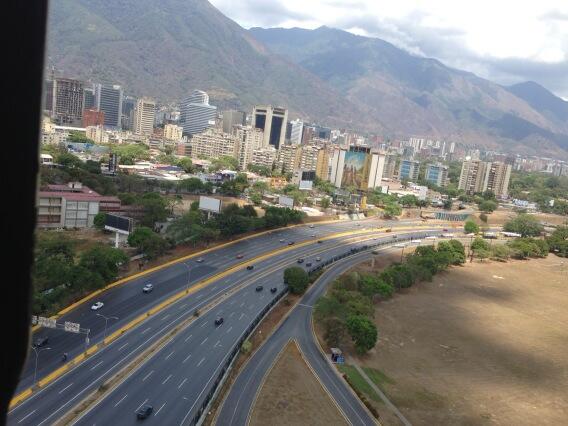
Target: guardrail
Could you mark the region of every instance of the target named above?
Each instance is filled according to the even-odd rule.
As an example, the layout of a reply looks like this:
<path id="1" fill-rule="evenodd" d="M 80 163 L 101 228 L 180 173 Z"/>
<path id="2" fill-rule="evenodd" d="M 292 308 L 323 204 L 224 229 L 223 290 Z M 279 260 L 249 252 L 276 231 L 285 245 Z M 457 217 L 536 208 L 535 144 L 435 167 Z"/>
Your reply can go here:
<path id="1" fill-rule="evenodd" d="M 267 304 L 243 333 L 231 351 L 221 370 L 218 374 L 211 388 L 200 407 L 188 425 L 195 426 L 200 426 L 205 419 L 202 414 L 207 412 L 209 406 L 214 400 L 221 386 L 226 379 L 226 375 L 230 370 L 242 345 L 258 326 L 261 321 L 265 316 L 288 292 L 287 286 L 273 298 L 271 302 Z M 394 239 L 383 238 L 375 243 L 369 244 L 365 244 L 360 247 L 354 247 L 342 254 L 333 257 L 313 268 L 307 271 L 309 275 L 319 271 L 325 267 L 346 257 L 354 255 L 363 251 L 378 247 L 395 244 L 401 241 L 408 241 L 416 239 L 439 234 L 438 232 L 421 232 L 410 236 L 402 235 Z"/>

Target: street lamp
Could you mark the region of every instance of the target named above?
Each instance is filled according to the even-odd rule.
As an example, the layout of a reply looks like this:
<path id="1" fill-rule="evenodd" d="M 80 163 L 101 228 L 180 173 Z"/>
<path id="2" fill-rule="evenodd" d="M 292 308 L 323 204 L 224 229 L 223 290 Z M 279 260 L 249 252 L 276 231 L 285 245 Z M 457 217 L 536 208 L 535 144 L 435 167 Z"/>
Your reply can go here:
<path id="1" fill-rule="evenodd" d="M 39 353 L 43 350 L 48 350 L 52 349 L 50 347 L 42 348 L 38 349 L 37 347 L 33 346 L 31 346 L 35 353 L 35 365 L 33 381 L 33 386 L 37 386 L 36 381 L 37 375 L 38 363 Z"/>
<path id="2" fill-rule="evenodd" d="M 99 313 L 97 313 L 96 316 L 99 316 L 105 319 L 105 325 L 104 332 L 103 343 L 104 345 L 104 341 L 106 338 L 107 329 L 108 321 L 111 319 L 117 320 L 120 318 L 113 316 L 111 316 L 107 317 Z"/>
<path id="3" fill-rule="evenodd" d="M 405 245 L 403 243 L 402 247 L 401 256 L 401 263 L 403 263 L 403 257 Z"/>
<path id="4" fill-rule="evenodd" d="M 188 279 L 186 289 L 186 295 L 189 291 L 190 281 L 190 269 L 189 265 L 188 265 L 184 262 L 181 263 L 187 268 L 188 272 Z"/>

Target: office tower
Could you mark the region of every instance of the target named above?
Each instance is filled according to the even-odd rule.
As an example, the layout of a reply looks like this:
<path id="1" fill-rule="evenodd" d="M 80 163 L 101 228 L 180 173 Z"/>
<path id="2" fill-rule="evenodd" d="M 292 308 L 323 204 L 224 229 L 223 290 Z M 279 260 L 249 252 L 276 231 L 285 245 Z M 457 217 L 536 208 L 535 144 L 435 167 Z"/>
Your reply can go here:
<path id="1" fill-rule="evenodd" d="M 56 78 L 53 82 L 52 113 L 52 117 L 57 124 L 64 125 L 72 125 L 81 126 L 84 98 L 84 83 L 77 80 L 65 78 Z"/>
<path id="2" fill-rule="evenodd" d="M 44 109 L 45 111 L 49 111 L 51 114 L 53 107 L 53 80 L 45 80 L 44 83 L 44 97 L 43 101 Z"/>
<path id="3" fill-rule="evenodd" d="M 233 110 L 228 110 L 223 112 L 223 132 L 228 133 L 232 133 L 234 126 L 239 126 L 237 125 L 244 126 L 246 123 L 246 116 L 245 112 L 241 111 Z"/>
<path id="4" fill-rule="evenodd" d="M 462 168 L 458 188 L 463 190 L 468 194 L 483 192 L 485 178 L 487 167 L 487 163 L 477 160 L 467 160 L 462 163 Z"/>
<path id="5" fill-rule="evenodd" d="M 302 138 L 304 125 L 303 122 L 298 119 L 290 122 L 291 127 L 290 134 L 290 143 L 293 144 L 298 144 L 298 145 L 302 144 Z"/>
<path id="6" fill-rule="evenodd" d="M 94 88 L 85 88 L 84 91 L 84 110 L 88 110 L 97 109 L 95 101 L 95 92 Z"/>
<path id="7" fill-rule="evenodd" d="M 264 134 L 264 146 L 271 145 L 278 149 L 284 146 L 287 117 L 288 113 L 287 109 L 277 107 L 273 107 L 269 105 L 258 105 L 253 108 L 252 126 L 263 130 Z"/>
<path id="8" fill-rule="evenodd" d="M 181 103 L 180 108 L 180 124 L 183 128 L 183 133 L 189 135 L 194 135 L 202 132 L 215 124 L 215 121 L 217 109 L 215 106 L 209 105 L 209 97 L 205 91 L 195 90 L 190 96 Z"/>
<path id="9" fill-rule="evenodd" d="M 419 171 L 419 167 L 420 163 L 418 161 L 406 160 L 402 160 L 400 164 L 399 171 L 399 179 L 401 180 L 405 179 L 413 182 L 417 182 Z"/>
<path id="10" fill-rule="evenodd" d="M 439 163 L 434 164 L 428 164 L 426 170 L 425 176 L 425 180 L 434 184 L 440 187 L 444 187 L 447 185 L 448 173 L 448 167 Z"/>
<path id="11" fill-rule="evenodd" d="M 122 111 L 122 116 L 121 121 L 122 129 L 127 130 L 133 130 L 133 124 L 134 110 L 136 103 L 136 99 L 132 97 L 127 96 L 123 96 Z"/>
<path id="12" fill-rule="evenodd" d="M 164 138 L 168 140 L 170 140 L 177 141 L 182 139 L 183 129 L 181 126 L 178 126 L 174 124 L 166 124 L 164 127 Z"/>
<path id="13" fill-rule="evenodd" d="M 154 101 L 148 98 L 141 98 L 137 100 L 133 115 L 133 132 L 137 134 L 144 135 L 150 135 L 153 133 L 155 110 L 156 105 Z"/>
<path id="14" fill-rule="evenodd" d="M 503 162 L 492 162 L 487 164 L 483 188 L 483 192 L 488 191 L 493 192 L 498 197 L 506 197 L 508 193 L 508 188 L 512 166 Z"/>
<path id="15" fill-rule="evenodd" d="M 104 126 L 104 119 L 105 115 L 103 111 L 99 111 L 94 109 L 85 109 L 83 113 L 82 126 L 86 128 L 90 126 Z"/>
<path id="16" fill-rule="evenodd" d="M 117 128 L 121 127 L 122 108 L 123 98 L 123 91 L 120 85 L 109 86 L 101 84 L 95 84 L 95 109 L 97 109 L 104 112 L 105 117 L 105 121 L 104 125 L 108 127 Z"/>

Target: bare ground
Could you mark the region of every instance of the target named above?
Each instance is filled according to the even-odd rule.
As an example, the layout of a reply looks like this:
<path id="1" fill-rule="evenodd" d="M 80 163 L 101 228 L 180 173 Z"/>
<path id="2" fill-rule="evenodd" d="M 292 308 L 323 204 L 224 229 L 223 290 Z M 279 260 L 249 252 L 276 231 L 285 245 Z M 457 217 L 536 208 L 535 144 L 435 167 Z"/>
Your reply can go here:
<path id="1" fill-rule="evenodd" d="M 253 409 L 250 424 L 252 426 L 306 425 L 315 426 L 347 425 L 346 421 L 306 364 L 295 342 L 290 342 L 286 347 L 266 379 Z"/>
<path id="2" fill-rule="evenodd" d="M 567 425 L 568 411 L 568 262 L 553 255 L 545 259 L 504 263 L 473 263 L 439 274 L 432 283 L 421 283 L 390 300 L 377 305 L 375 319 L 379 332 L 379 343 L 367 356 L 357 359 L 358 364 L 380 370 L 392 381 L 380 384 L 392 401 L 414 425 Z"/>

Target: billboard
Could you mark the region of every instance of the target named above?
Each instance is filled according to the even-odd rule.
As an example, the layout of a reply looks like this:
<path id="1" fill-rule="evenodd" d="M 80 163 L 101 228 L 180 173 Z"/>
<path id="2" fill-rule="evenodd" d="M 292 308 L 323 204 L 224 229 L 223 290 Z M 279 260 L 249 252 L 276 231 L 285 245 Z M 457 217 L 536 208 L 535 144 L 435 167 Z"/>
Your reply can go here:
<path id="1" fill-rule="evenodd" d="M 284 196 L 279 196 L 279 200 L 278 203 L 283 206 L 290 208 L 293 208 L 294 206 L 294 199 L 290 197 Z"/>
<path id="2" fill-rule="evenodd" d="M 312 190 L 313 186 L 313 181 L 311 180 L 301 180 L 299 184 L 299 189 L 302 190 Z"/>
<path id="3" fill-rule="evenodd" d="M 343 168 L 343 174 L 341 183 L 341 187 L 354 187 L 360 190 L 366 190 L 368 187 L 368 181 L 370 170 L 370 163 L 371 157 L 368 152 L 354 151 L 349 150 L 345 154 L 345 158 Z"/>
<path id="4" fill-rule="evenodd" d="M 107 230 L 116 232 L 124 234 L 129 234 L 132 230 L 132 219 L 127 217 L 115 215 L 107 213 L 105 216 L 105 229 Z"/>
<path id="5" fill-rule="evenodd" d="M 221 200 L 215 198 L 203 196 L 200 196 L 199 201 L 199 209 L 201 210 L 208 211 L 216 213 L 219 213 L 221 210 Z"/>

